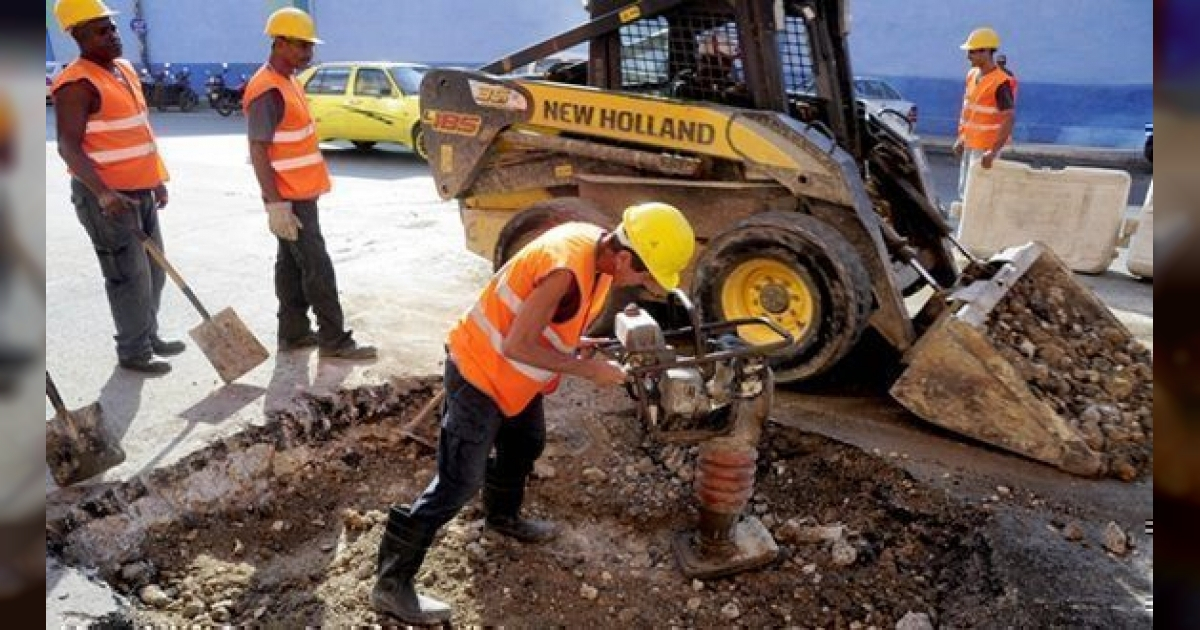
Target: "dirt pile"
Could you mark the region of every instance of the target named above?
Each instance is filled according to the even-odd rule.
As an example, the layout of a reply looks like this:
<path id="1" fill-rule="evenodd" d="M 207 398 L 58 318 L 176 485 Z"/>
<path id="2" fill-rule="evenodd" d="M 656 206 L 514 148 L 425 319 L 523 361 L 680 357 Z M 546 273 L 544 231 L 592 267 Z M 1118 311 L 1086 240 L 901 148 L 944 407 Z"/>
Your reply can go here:
<path id="1" fill-rule="evenodd" d="M 1048 404 L 1081 435 L 1090 448 L 1105 455 L 1105 474 L 1130 481 L 1149 471 L 1152 460 L 1153 442 L 1153 370 L 1150 352 L 1114 321 L 1098 320 L 1087 304 L 1061 288 L 1040 286 L 1035 277 L 1025 276 L 1016 282 L 1005 300 L 990 314 L 986 332 L 1004 358 L 1018 371 L 1038 398 Z"/>
<path id="2" fill-rule="evenodd" d="M 648 441 L 623 398 L 596 396 L 590 387 L 570 383 L 548 405 L 549 444 L 531 483 L 527 511 L 562 523 L 564 535 L 545 546 L 524 546 L 484 530 L 478 506 L 471 505 L 442 532 L 419 577 L 423 589 L 453 604 L 455 625 L 627 625 L 648 626 L 787 625 L 888 628 L 910 613 L 927 615 L 938 625 L 971 626 L 991 617 L 1005 594 L 990 564 L 990 548 L 980 532 L 990 516 L 919 484 L 881 459 L 822 438 L 771 425 L 761 444 L 756 492 L 748 508 L 773 532 L 782 552 L 774 563 L 758 571 L 704 582 L 685 578 L 676 567 L 671 545 L 675 533 L 693 528 L 696 516 L 691 486 L 696 446 L 662 446 Z M 433 453 L 391 431 L 370 430 L 347 440 L 330 440 L 301 467 L 279 476 L 258 502 L 156 528 L 125 563 L 102 572 L 137 605 L 134 622 L 156 626 L 214 623 L 343 626 L 390 622 L 369 608 L 376 552 L 388 505 L 411 501 L 433 475 Z M 371 424 L 372 429 L 404 424 L 396 417 Z"/>

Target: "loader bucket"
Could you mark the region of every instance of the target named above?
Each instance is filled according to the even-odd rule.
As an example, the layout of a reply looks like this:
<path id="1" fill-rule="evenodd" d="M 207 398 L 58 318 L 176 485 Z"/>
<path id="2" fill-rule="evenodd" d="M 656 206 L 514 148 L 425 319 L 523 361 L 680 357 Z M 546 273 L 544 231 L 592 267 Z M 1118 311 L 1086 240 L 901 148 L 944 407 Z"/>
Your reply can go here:
<path id="1" fill-rule="evenodd" d="M 966 285 L 944 298 L 946 307 L 903 358 L 906 367 L 889 392 L 896 400 L 927 422 L 1082 476 L 1111 475 L 1130 481 L 1149 469 L 1152 449 L 1152 372 L 1149 353 L 1092 293 L 1074 280 L 1072 273 L 1043 243 L 1033 243 L 1003 251 L 988 263 L 994 274 Z"/>

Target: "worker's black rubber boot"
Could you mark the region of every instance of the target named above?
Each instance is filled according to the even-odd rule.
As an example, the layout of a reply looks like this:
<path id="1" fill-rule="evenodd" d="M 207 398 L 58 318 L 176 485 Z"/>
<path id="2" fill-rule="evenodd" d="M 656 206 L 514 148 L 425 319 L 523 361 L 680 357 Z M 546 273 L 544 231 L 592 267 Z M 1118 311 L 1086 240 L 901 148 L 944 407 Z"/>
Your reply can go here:
<path id="1" fill-rule="evenodd" d="M 413 520 L 405 508 L 392 507 L 379 550 L 377 565 L 377 581 L 371 596 L 372 606 L 378 611 L 389 614 L 405 623 L 415 625 L 430 625 L 450 622 L 451 608 L 442 601 L 421 595 L 416 592 L 413 580 L 425 557 L 435 532 L 429 531 Z"/>
<path id="2" fill-rule="evenodd" d="M 176 340 L 164 340 L 156 336 L 151 336 L 151 346 L 153 354 L 162 357 L 168 357 L 178 355 L 185 351 L 187 347 L 184 342 Z"/>
<path id="3" fill-rule="evenodd" d="M 558 528 L 555 523 L 543 520 L 523 518 L 519 516 L 524 494 L 524 480 L 516 484 L 503 484 L 489 477 L 483 490 L 483 499 L 486 515 L 485 523 L 487 528 L 526 543 L 541 543 L 554 539 L 558 534 Z"/>

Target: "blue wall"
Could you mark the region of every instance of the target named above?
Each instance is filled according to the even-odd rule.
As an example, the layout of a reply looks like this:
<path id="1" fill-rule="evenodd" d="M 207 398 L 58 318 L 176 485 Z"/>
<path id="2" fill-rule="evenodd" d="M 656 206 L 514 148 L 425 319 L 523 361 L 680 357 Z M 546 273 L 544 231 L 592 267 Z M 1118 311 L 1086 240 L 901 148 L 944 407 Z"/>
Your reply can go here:
<path id="1" fill-rule="evenodd" d="M 1009 64 L 1021 80 L 1016 141 L 1131 147 L 1140 146 L 1143 124 L 1152 120 L 1153 4 L 1147 0 L 851 0 L 850 46 L 855 74 L 886 77 L 920 108 L 919 131 L 925 135 L 953 135 L 968 63 L 958 46 L 972 28 L 986 24 L 998 29 Z M 223 61 L 233 65 L 231 77 L 251 72 L 267 57 L 268 43 L 261 30 L 269 13 L 284 4 L 306 6 L 316 19 L 320 36 L 328 43 L 317 48 L 317 61 L 382 59 L 471 66 L 503 55 L 581 23 L 586 17 L 579 0 L 525 0 L 501 3 L 491 0 L 189 0 L 142 0 L 149 29 L 148 41 L 152 68 L 164 62 L 191 67 L 194 86 L 200 89 L 207 71 L 216 70 Z M 129 60 L 139 61 L 139 41 L 129 28 L 134 0 L 105 0 L 123 14 L 117 18 Z M 77 50 L 71 39 L 51 27 L 47 39 L 47 58 L 70 59 Z M 48 24 L 54 22 L 47 1 Z"/>

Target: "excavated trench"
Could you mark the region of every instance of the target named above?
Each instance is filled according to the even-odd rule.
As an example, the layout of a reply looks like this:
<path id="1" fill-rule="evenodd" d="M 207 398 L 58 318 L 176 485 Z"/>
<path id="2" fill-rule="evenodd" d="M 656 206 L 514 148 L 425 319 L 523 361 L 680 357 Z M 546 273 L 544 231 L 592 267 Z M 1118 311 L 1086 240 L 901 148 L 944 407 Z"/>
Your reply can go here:
<path id="1" fill-rule="evenodd" d="M 564 535 L 545 546 L 523 546 L 483 530 L 479 507 L 472 504 L 442 532 L 420 575 L 421 588 L 453 604 L 455 625 L 582 626 L 593 624 L 654 627 L 731 625 L 889 628 L 906 615 L 924 614 L 937 626 L 975 626 L 1012 607 L 984 534 L 992 516 L 915 480 L 885 460 L 818 436 L 770 424 L 760 446 L 756 491 L 748 508 L 774 533 L 781 556 L 764 569 L 703 582 L 686 578 L 677 568 L 670 546 L 675 532 L 692 528 L 697 516 L 691 486 L 697 447 L 653 444 L 645 436 L 626 399 L 570 381 L 547 402 L 548 444 L 531 483 L 526 510 L 562 523 Z M 48 548 L 66 563 L 95 568 L 99 576 L 129 598 L 128 621 L 140 625 L 237 624 L 345 626 L 390 622 L 369 608 L 375 555 L 388 505 L 411 501 L 434 474 L 432 450 L 400 435 L 399 428 L 436 392 L 437 378 L 405 380 L 306 400 L 303 409 L 241 431 L 171 466 L 122 484 L 63 491 L 47 499 Z M 433 419 L 419 431 L 436 440 Z"/>

